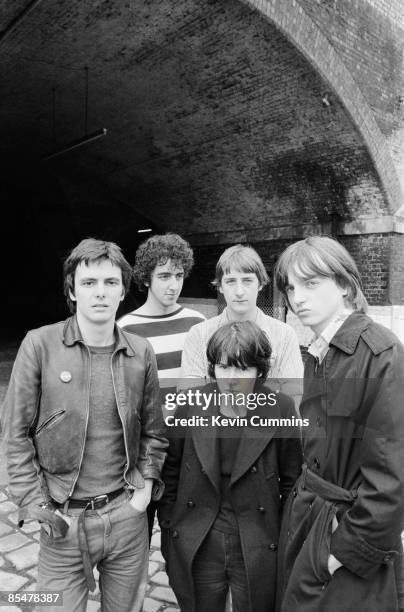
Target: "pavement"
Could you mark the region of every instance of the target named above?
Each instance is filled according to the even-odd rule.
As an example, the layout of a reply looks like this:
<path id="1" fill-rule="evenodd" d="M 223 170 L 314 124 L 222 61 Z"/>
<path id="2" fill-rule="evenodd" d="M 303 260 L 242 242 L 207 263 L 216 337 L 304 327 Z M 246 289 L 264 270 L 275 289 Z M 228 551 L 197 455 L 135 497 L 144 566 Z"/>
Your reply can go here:
<path id="1" fill-rule="evenodd" d="M 17 507 L 10 499 L 7 489 L 7 477 L 5 465 L 4 449 L 0 434 L 0 591 L 13 591 L 21 593 L 27 591 L 35 591 L 37 578 L 37 561 L 39 546 L 39 524 L 35 521 L 26 523 L 21 530 L 17 526 Z M 168 584 L 168 580 L 164 567 L 164 561 L 160 551 L 160 532 L 156 522 L 153 532 L 151 544 L 149 563 L 149 582 L 142 612 L 174 612 L 179 610 L 174 594 Z M 11 344 L 0 347 L 0 406 L 3 400 L 17 347 Z M 90 594 L 87 607 L 87 612 L 99 612 L 100 608 L 99 602 L 100 598 L 98 584 L 98 572 L 94 570 L 97 587 L 96 591 Z M 34 606 L 26 605 L 22 607 L 6 605 L 0 605 L 0 612 L 34 612 Z"/>

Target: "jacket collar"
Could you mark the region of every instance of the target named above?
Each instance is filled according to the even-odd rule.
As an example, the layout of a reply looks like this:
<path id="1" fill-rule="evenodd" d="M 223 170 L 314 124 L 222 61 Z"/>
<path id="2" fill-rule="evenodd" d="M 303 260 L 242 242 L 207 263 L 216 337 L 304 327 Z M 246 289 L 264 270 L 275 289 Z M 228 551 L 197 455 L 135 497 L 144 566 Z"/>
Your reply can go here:
<path id="1" fill-rule="evenodd" d="M 371 320 L 366 314 L 355 312 L 353 312 L 344 322 L 330 342 L 330 346 L 334 346 L 348 354 L 351 355 L 355 352 L 359 339 L 364 331 L 369 327 Z"/>
<path id="2" fill-rule="evenodd" d="M 63 329 L 63 343 L 67 346 L 72 346 L 77 343 L 84 343 L 80 329 L 77 321 L 77 317 L 74 315 L 65 321 Z M 115 323 L 114 330 L 116 341 L 115 351 L 124 350 L 128 356 L 134 356 L 135 354 L 134 350 L 127 337 Z"/>

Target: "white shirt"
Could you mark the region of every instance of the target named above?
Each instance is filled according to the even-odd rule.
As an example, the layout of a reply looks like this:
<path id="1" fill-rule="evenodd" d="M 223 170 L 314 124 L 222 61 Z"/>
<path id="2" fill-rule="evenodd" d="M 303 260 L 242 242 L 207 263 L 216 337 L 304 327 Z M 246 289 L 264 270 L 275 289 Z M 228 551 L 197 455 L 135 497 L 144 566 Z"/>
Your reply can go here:
<path id="1" fill-rule="evenodd" d="M 319 363 L 322 362 L 328 351 L 330 342 L 344 322 L 353 311 L 351 310 L 345 309 L 334 318 L 330 322 L 317 338 L 313 339 L 308 348 L 307 352 L 318 359 Z"/>

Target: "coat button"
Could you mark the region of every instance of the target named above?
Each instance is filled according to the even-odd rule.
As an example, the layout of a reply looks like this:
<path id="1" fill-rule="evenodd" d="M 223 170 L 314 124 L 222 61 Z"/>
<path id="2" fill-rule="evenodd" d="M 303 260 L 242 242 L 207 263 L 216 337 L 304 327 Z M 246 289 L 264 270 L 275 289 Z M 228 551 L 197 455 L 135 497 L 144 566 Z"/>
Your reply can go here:
<path id="1" fill-rule="evenodd" d="M 295 489 L 293 489 L 293 497 L 296 497 L 297 495 L 297 490 Z"/>
<path id="2" fill-rule="evenodd" d="M 62 382 L 67 383 L 69 383 L 72 379 L 72 374 L 68 371 L 62 371 L 60 374 L 60 378 Z"/>
<path id="3" fill-rule="evenodd" d="M 262 513 L 266 513 L 264 512 L 266 511 L 264 507 L 261 506 L 257 508 L 258 511 Z"/>
<path id="4" fill-rule="evenodd" d="M 172 533 L 172 537 L 174 538 L 178 538 L 179 536 L 179 534 L 177 530 L 174 530 Z"/>
<path id="5" fill-rule="evenodd" d="M 195 503 L 191 500 L 190 499 L 187 503 L 187 507 L 189 508 L 193 508 L 195 507 Z"/>
<path id="6" fill-rule="evenodd" d="M 276 543 L 271 543 L 268 547 L 269 549 L 274 551 L 277 550 L 278 546 Z"/>
<path id="7" fill-rule="evenodd" d="M 257 468 L 254 464 L 251 469 L 250 472 L 255 473 L 257 472 Z"/>
<path id="8" fill-rule="evenodd" d="M 392 560 L 391 556 L 387 554 L 386 556 L 385 554 L 383 561 L 386 563 L 390 563 Z"/>
<path id="9" fill-rule="evenodd" d="M 318 458 L 316 456 L 314 459 L 314 466 L 318 469 L 320 469 L 320 463 Z"/>

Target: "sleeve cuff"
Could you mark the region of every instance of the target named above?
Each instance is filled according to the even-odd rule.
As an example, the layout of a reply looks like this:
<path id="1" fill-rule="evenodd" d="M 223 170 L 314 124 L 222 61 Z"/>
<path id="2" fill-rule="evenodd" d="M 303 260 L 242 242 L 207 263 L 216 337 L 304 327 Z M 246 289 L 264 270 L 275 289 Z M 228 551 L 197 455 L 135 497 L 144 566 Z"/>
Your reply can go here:
<path id="1" fill-rule="evenodd" d="M 389 550 L 377 548 L 356 534 L 349 534 L 347 529 L 341 523 L 336 531 L 332 534 L 331 541 L 330 551 L 346 568 L 362 578 L 369 578 L 378 571 L 381 564 L 389 565 L 393 564 L 400 553 L 396 550 Z"/>

